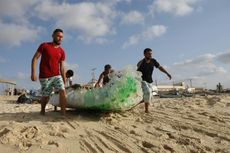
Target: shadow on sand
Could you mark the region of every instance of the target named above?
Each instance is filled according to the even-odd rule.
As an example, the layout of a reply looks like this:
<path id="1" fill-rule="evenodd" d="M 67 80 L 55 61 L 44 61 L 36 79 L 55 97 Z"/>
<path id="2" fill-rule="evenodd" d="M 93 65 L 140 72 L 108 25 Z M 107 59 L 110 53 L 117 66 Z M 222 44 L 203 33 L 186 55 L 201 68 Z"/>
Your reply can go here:
<path id="1" fill-rule="evenodd" d="M 1 113 L 0 116 L 0 121 L 6 121 L 25 122 L 35 121 L 48 122 L 58 122 L 68 119 L 66 120 L 71 120 L 84 122 L 93 121 L 97 122 L 98 121 L 103 117 L 105 117 L 110 113 L 94 110 L 89 110 L 73 109 L 69 109 L 66 111 L 66 115 L 65 117 L 61 116 L 60 111 L 54 111 L 51 109 L 47 109 L 46 112 L 45 116 L 41 115 L 40 116 L 40 112 L 24 112 L 6 113 Z"/>

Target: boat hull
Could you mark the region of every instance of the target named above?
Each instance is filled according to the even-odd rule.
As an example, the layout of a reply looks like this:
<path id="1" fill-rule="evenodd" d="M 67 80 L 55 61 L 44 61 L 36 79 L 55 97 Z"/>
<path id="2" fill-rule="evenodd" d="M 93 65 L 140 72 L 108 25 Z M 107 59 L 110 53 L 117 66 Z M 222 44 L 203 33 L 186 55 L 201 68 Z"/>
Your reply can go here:
<path id="1" fill-rule="evenodd" d="M 93 109 L 105 111 L 121 111 L 128 110 L 137 105 L 142 99 L 142 95 L 143 95 L 141 87 L 141 74 L 134 69 L 136 68 L 132 68 L 131 67 L 115 72 L 112 74 L 110 82 L 103 87 L 101 88 L 94 88 L 90 89 L 78 88 L 79 89 L 68 88 L 66 91 L 67 103 L 67 107 L 70 108 Z M 58 94 L 54 94 L 50 99 L 50 103 L 55 106 L 59 106 L 59 96 Z"/>

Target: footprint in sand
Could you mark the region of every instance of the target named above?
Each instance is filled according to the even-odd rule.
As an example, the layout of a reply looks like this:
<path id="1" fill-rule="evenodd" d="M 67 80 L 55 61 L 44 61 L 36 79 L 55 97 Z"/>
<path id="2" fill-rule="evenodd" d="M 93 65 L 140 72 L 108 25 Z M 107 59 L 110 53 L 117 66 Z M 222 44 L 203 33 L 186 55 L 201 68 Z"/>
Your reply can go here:
<path id="1" fill-rule="evenodd" d="M 55 132 L 53 131 L 48 134 L 51 136 L 55 136 L 65 138 L 67 137 L 63 134 L 59 132 Z"/>
<path id="2" fill-rule="evenodd" d="M 25 128 L 21 130 L 21 133 L 25 135 L 25 138 L 30 139 L 32 139 L 36 137 L 38 133 L 38 128 L 35 126 L 31 126 L 33 127 L 25 127 Z"/>
<path id="3" fill-rule="evenodd" d="M 4 129 L 0 131 L 0 138 L 10 132 L 10 129 L 6 128 L 4 128 Z"/>
<path id="4" fill-rule="evenodd" d="M 149 142 L 145 141 L 142 142 L 143 147 L 147 148 L 158 147 Z"/>
<path id="5" fill-rule="evenodd" d="M 163 148 L 166 150 L 170 151 L 171 152 L 175 152 L 175 150 L 170 146 L 166 144 L 162 146 L 164 147 Z"/>
<path id="6" fill-rule="evenodd" d="M 221 98 L 217 97 L 213 97 L 209 98 L 207 96 L 206 100 L 208 105 L 212 107 L 213 107 L 216 103 L 221 101 Z"/>
<path id="7" fill-rule="evenodd" d="M 65 127 L 58 125 L 52 125 L 51 127 L 52 131 L 49 132 L 50 137 L 51 136 L 55 136 L 59 137 L 66 138 L 67 134 L 69 133 L 69 129 Z"/>
<path id="8" fill-rule="evenodd" d="M 35 126 L 22 127 L 20 126 L 16 128 L 7 128 L 9 127 L 2 128 L 4 129 L 0 131 L 0 141 L 2 144 L 6 144 L 15 146 L 19 148 L 21 150 L 28 150 L 35 142 L 39 142 L 41 134 L 40 136 L 39 132 L 40 133 L 39 129 Z"/>
<path id="9" fill-rule="evenodd" d="M 59 147 L 59 144 L 57 142 L 50 140 L 48 143 L 48 145 L 53 145 L 57 147 Z"/>

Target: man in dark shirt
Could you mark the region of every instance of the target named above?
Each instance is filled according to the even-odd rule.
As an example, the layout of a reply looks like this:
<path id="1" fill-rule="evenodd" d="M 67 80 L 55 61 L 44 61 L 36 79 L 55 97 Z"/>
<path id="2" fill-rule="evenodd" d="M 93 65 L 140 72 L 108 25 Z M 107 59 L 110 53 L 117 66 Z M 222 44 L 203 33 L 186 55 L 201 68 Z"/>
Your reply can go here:
<path id="1" fill-rule="evenodd" d="M 151 101 L 152 97 L 152 81 L 153 83 L 152 75 L 154 68 L 155 67 L 159 69 L 159 70 L 163 72 L 171 79 L 171 75 L 155 60 L 157 59 L 152 58 L 152 50 L 150 48 L 146 48 L 144 51 L 144 59 L 138 62 L 137 67 L 138 67 L 137 70 L 138 71 L 142 72 L 142 82 L 143 98 L 142 102 L 146 103 L 145 104 L 145 112 L 148 113 L 149 111 L 149 102 Z"/>

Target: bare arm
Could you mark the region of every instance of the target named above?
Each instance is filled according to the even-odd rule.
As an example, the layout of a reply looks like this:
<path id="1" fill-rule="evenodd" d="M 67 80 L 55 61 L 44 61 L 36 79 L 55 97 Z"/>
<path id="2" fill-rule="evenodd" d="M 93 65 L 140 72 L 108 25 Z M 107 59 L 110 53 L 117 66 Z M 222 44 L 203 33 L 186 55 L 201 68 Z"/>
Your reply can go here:
<path id="1" fill-rule="evenodd" d="M 103 80 L 104 76 L 102 73 L 99 77 L 99 78 L 96 84 L 95 83 L 95 87 L 99 87 L 100 82 Z"/>
<path id="2" fill-rule="evenodd" d="M 63 78 L 64 84 L 66 84 L 66 78 L 64 66 L 64 61 L 61 61 L 60 64 L 60 70 L 62 78 Z"/>
<path id="3" fill-rule="evenodd" d="M 69 81 L 69 85 L 72 86 L 73 84 L 73 82 L 71 78 Z"/>
<path id="4" fill-rule="evenodd" d="M 171 80 L 172 77 L 171 76 L 161 65 L 159 68 L 160 71 L 165 73 L 169 78 Z"/>
<path id="5" fill-rule="evenodd" d="M 37 80 L 36 71 L 36 67 L 37 61 L 41 55 L 41 53 L 37 51 L 34 55 L 32 59 L 31 66 L 31 79 L 32 81 L 36 81 Z"/>

